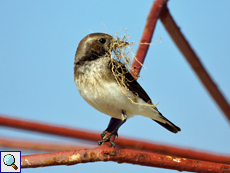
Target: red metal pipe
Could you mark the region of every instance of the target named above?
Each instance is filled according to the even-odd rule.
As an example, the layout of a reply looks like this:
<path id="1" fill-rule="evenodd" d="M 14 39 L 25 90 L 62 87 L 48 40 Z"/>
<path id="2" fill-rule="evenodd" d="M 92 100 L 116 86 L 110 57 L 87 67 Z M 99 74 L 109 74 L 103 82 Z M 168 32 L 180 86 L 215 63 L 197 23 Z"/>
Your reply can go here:
<path id="1" fill-rule="evenodd" d="M 206 88 L 219 107 L 225 115 L 230 122 L 230 106 L 225 98 L 218 88 L 216 84 L 215 84 L 210 76 L 207 72 L 196 54 L 191 47 L 188 42 L 180 31 L 179 27 L 176 24 L 169 12 L 168 8 L 165 5 L 160 16 L 160 19 L 173 40 L 182 53 L 193 69 L 199 78 L 200 80 Z"/>
<path id="2" fill-rule="evenodd" d="M 100 140 L 100 136 L 98 133 L 86 132 L 82 130 L 76 129 L 72 129 L 65 127 L 60 127 L 52 125 L 45 124 L 32 122 L 33 121 L 26 121 L 10 118 L 4 118 L 10 116 L 1 117 L 0 115 L 0 125 L 14 128 L 21 129 L 38 132 L 51 134 L 55 135 L 68 137 L 79 138 L 85 140 L 91 140 L 96 141 Z"/>
<path id="3" fill-rule="evenodd" d="M 221 155 L 213 154 L 206 152 L 201 152 L 188 149 L 184 149 L 181 147 L 173 147 L 159 144 L 146 142 L 124 138 L 118 138 L 116 141 L 116 145 L 120 147 L 130 149 L 142 151 L 155 153 L 180 157 L 194 159 L 212 162 L 221 163 L 230 164 L 230 157 Z"/>
<path id="4" fill-rule="evenodd" d="M 98 147 L 96 148 L 90 149 L 66 151 L 55 153 L 40 154 L 30 155 L 26 155 L 21 157 L 21 167 L 23 168 L 40 167 L 56 165 L 71 165 L 80 163 L 84 163 L 102 161 L 114 161 L 120 163 L 127 163 L 139 165 L 155 167 L 168 169 L 172 169 L 180 171 L 200 172 L 207 173 L 213 172 L 218 173 L 230 173 L 230 165 L 195 160 L 176 157 L 162 155 L 150 153 L 136 151 L 124 149 L 118 149 L 102 147 Z"/>
<path id="5" fill-rule="evenodd" d="M 142 151 L 158 153 L 162 154 L 182 157 L 207 161 L 230 164 L 230 157 L 217 155 L 201 152 L 194 151 L 192 150 L 184 149 L 173 147 L 169 147 L 169 146 L 152 143 L 139 141 L 137 140 L 133 140 L 125 138 L 118 138 L 115 143 L 118 147 L 127 148 Z M 27 130 L 41 132 L 41 133 L 50 134 L 68 137 L 71 137 L 85 140 L 96 141 L 100 140 L 100 134 L 98 133 L 94 133 L 86 132 L 82 130 L 79 130 L 62 127 L 57 127 L 52 125 L 48 125 L 31 122 L 28 121 L 16 120 L 15 119 L 2 117 L 0 115 L 0 125 L 5 126 Z M 105 143 L 105 144 L 110 146 L 110 143 Z"/>
<path id="6" fill-rule="evenodd" d="M 1 137 L 0 140 L 0 145 L 1 147 L 12 148 L 16 148 L 25 150 L 30 150 L 47 151 L 55 151 L 72 150 L 77 150 L 86 148 L 90 148 L 90 147 L 86 145 L 84 146 L 74 145 L 59 143 L 59 142 L 57 143 L 44 141 L 38 140 L 36 141 L 32 140 L 34 141 L 23 139 L 15 139 L 14 137 L 14 140 L 3 137 Z"/>
<path id="7" fill-rule="evenodd" d="M 151 43 L 151 41 L 156 24 L 160 14 L 163 7 L 167 2 L 167 0 L 155 0 L 150 10 L 150 12 L 147 18 L 146 23 L 141 39 L 140 43 Z M 131 73 L 133 77 L 137 79 L 139 76 L 140 71 L 144 62 L 149 46 L 148 44 L 139 44 L 138 51 L 137 49 L 136 55 L 136 59 L 134 59 L 130 72 Z"/>

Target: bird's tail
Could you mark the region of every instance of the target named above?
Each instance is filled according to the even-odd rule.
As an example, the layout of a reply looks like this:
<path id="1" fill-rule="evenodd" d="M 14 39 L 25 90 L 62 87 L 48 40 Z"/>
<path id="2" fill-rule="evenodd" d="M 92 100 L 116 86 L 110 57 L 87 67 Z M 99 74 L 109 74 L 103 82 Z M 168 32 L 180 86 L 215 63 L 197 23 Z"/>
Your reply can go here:
<path id="1" fill-rule="evenodd" d="M 153 118 L 154 121 L 158 123 L 158 124 L 162 126 L 168 130 L 174 133 L 178 133 L 176 132 L 181 131 L 181 129 L 166 118 L 159 112 L 160 116 L 161 115 L 160 119 L 161 117 L 161 121 L 155 120 Z"/>

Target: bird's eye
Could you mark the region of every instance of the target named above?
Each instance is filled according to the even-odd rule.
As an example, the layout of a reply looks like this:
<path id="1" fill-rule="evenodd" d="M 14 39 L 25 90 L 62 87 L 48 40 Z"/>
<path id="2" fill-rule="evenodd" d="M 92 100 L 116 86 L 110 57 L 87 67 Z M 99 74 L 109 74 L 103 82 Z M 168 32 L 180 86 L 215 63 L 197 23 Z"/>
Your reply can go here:
<path id="1" fill-rule="evenodd" d="M 106 41 L 106 39 L 102 38 L 98 41 L 100 41 L 100 43 L 104 44 Z"/>

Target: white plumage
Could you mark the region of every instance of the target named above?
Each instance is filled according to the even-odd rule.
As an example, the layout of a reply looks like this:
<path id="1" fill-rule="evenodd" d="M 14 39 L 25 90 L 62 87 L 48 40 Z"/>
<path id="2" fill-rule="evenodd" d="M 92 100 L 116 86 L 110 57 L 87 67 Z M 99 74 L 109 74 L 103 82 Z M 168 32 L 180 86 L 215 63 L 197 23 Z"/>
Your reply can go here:
<path id="1" fill-rule="evenodd" d="M 75 78 L 76 85 L 79 92 L 86 102 L 99 111 L 110 116 L 118 119 L 122 119 L 121 110 L 125 110 L 128 119 L 134 115 L 140 115 L 163 122 L 166 121 L 161 118 L 158 112 L 151 107 L 146 104 L 140 97 L 136 102 L 141 104 L 135 104 L 129 100 L 127 96 L 123 93 L 121 89 L 125 90 L 126 94 L 133 95 L 133 93 L 125 88 L 121 88 L 117 83 L 111 71 L 109 71 L 107 65 L 110 59 L 109 57 L 104 57 L 94 61 L 88 62 L 86 67 L 79 67 L 80 74 L 78 78 Z"/>

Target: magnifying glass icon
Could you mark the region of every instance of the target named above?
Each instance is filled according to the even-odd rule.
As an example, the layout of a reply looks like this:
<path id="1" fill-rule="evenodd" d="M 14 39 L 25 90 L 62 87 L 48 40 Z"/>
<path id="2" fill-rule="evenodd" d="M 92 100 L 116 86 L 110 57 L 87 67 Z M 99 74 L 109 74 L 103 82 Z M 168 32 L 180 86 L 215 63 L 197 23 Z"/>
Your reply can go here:
<path id="1" fill-rule="evenodd" d="M 16 171 L 18 168 L 15 164 L 15 159 L 13 155 L 9 154 L 8 154 L 4 156 L 3 160 L 4 164 L 8 166 L 12 166 Z"/>

